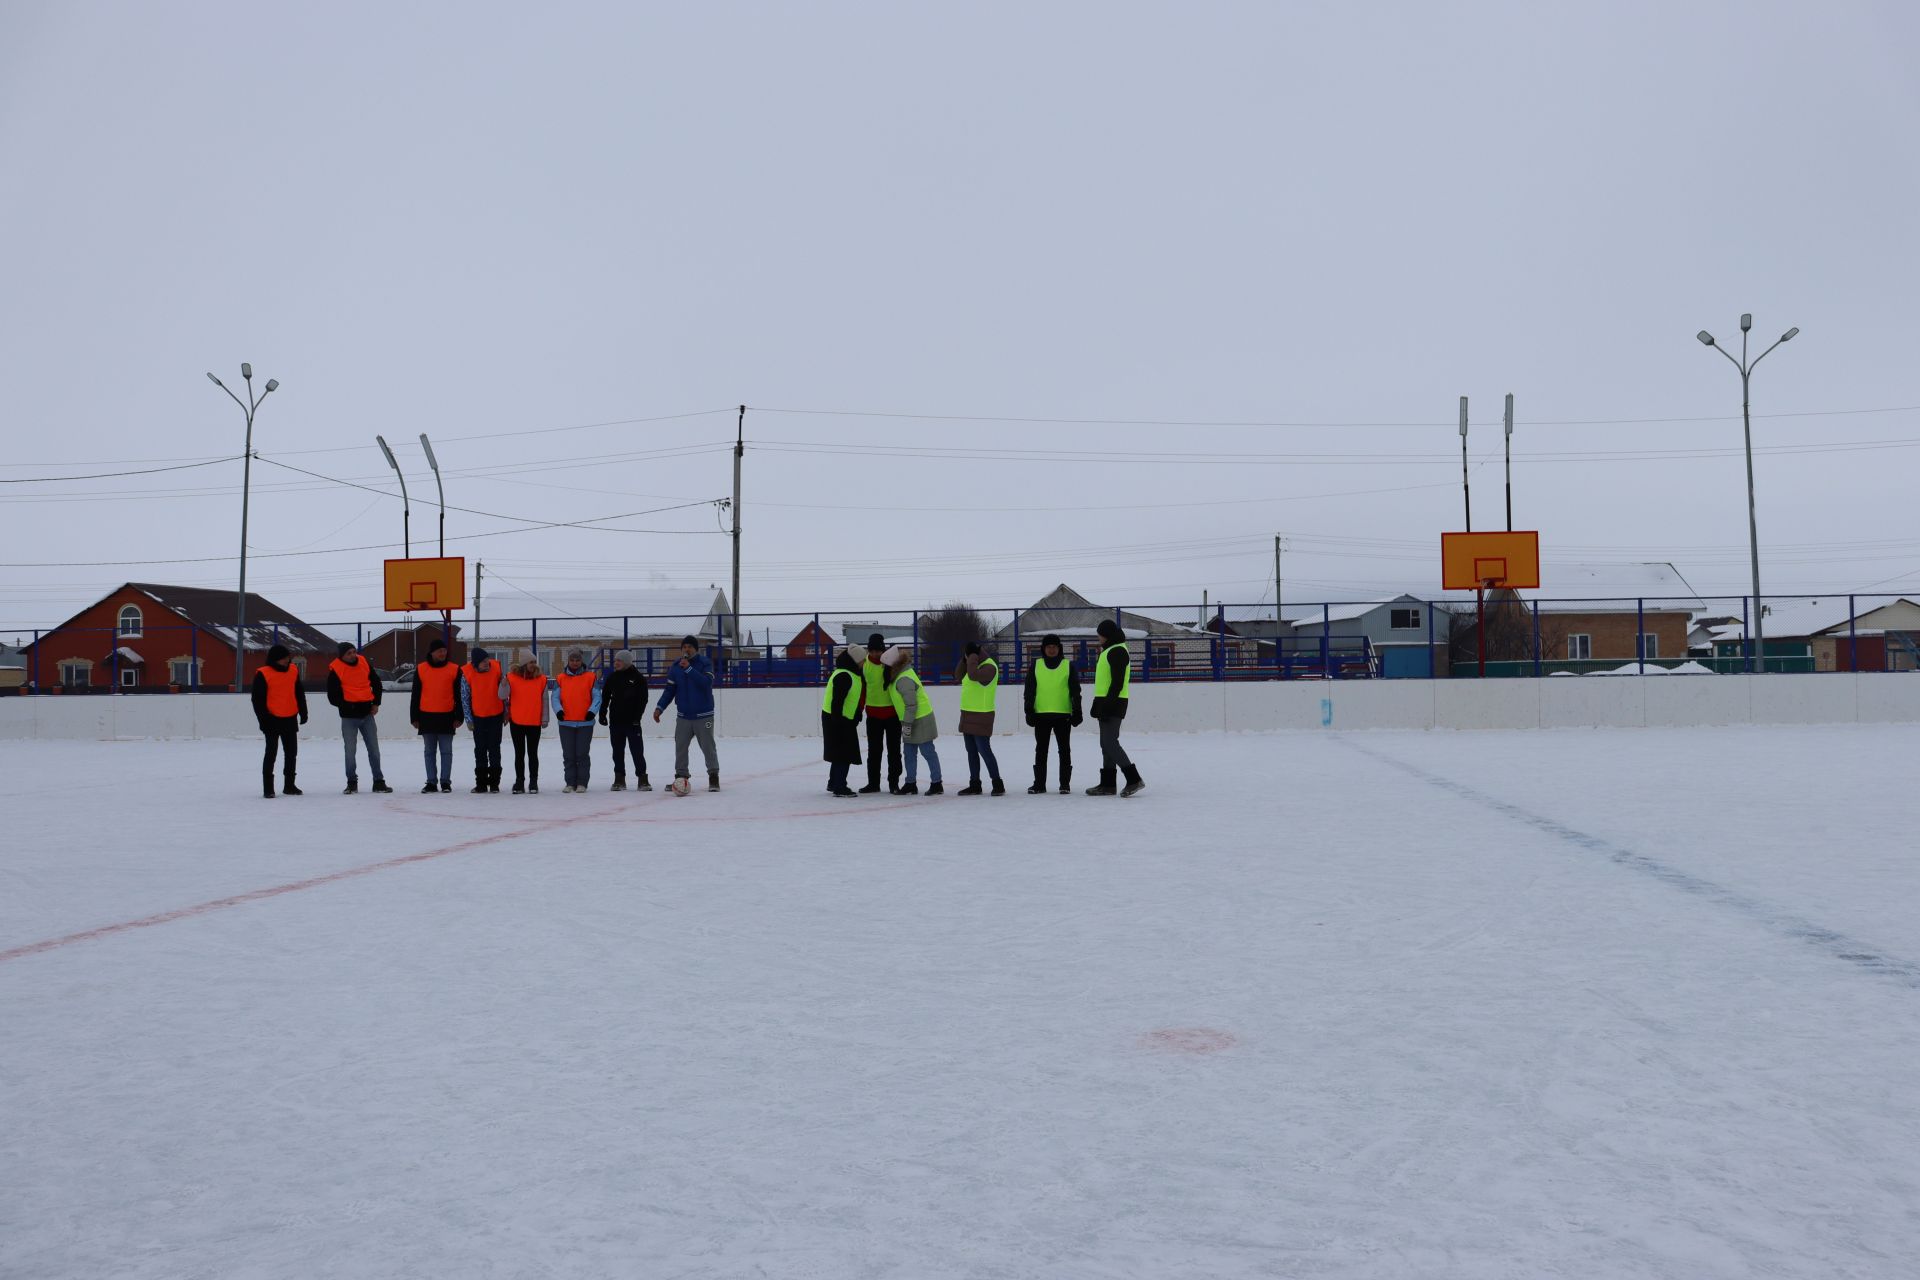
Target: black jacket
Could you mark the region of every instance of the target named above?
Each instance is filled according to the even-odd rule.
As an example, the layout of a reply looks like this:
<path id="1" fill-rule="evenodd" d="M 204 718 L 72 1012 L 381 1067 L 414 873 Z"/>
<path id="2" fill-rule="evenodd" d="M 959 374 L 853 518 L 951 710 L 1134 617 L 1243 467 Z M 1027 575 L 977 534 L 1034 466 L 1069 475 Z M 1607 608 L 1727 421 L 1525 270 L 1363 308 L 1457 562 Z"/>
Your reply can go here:
<path id="1" fill-rule="evenodd" d="M 1117 721 L 1124 719 L 1127 712 L 1128 701 L 1114 696 L 1094 697 L 1090 713 L 1096 721 L 1112 720 Z M 1109 688 L 1118 688 L 1125 675 L 1129 659 L 1120 646 L 1114 645 L 1103 650 L 1096 661 L 1108 664 L 1110 673 Z"/>
<path id="2" fill-rule="evenodd" d="M 829 683 L 832 690 L 831 707 L 822 711 L 823 759 L 829 763 L 856 765 L 861 763 L 858 728 L 860 703 L 865 675 L 859 667 L 843 658 L 829 675 Z M 835 685 L 835 679 L 843 672 L 850 678 Z M 851 708 L 856 714 L 850 719 L 844 713 Z"/>
<path id="3" fill-rule="evenodd" d="M 600 681 L 601 699 L 599 718 L 600 724 L 631 725 L 644 721 L 649 688 L 647 681 L 638 668 L 630 665 L 626 670 L 613 669 Z"/>
<path id="4" fill-rule="evenodd" d="M 369 665 L 368 671 L 369 683 L 373 697 L 371 702 L 358 702 L 352 703 L 345 701 L 339 677 L 329 669 L 327 687 L 327 701 L 336 708 L 343 719 L 365 718 L 371 714 L 371 709 L 381 704 L 383 693 L 382 681 Z M 366 659 L 363 655 L 359 661 L 366 663 Z"/>
<path id="5" fill-rule="evenodd" d="M 453 710 L 445 712 L 425 712 L 420 707 L 423 688 L 416 669 L 409 699 L 409 718 L 420 734 L 455 734 L 464 721 L 460 708 L 457 678 L 455 684 L 455 704 Z M 430 667 L 430 662 L 417 664 L 419 669 Z"/>
<path id="6" fill-rule="evenodd" d="M 267 708 L 268 689 L 264 676 L 258 669 L 250 687 L 251 703 L 257 721 L 263 730 L 268 729 L 279 717 L 272 716 Z M 297 719 L 302 725 L 308 721 L 309 713 L 304 684 L 296 682 L 294 686 L 298 708 Z"/>
<path id="7" fill-rule="evenodd" d="M 1029 670 L 1024 683 L 1024 711 L 1027 724 L 1036 724 L 1035 700 L 1037 687 L 1036 672 L 1044 664 L 1050 667 L 1060 664 L 1066 664 L 1068 672 L 1068 686 L 1071 702 L 1071 723 L 1078 726 L 1083 720 L 1082 686 L 1079 674 L 1064 653 L 1055 664 L 1049 664 L 1044 657 L 1038 658 Z"/>

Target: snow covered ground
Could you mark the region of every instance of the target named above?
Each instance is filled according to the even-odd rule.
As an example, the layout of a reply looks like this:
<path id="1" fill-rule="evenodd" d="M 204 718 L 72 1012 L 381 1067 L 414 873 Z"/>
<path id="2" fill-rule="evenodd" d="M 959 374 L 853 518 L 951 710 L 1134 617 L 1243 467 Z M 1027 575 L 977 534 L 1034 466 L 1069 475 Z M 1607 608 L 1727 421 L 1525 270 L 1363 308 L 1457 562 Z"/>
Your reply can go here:
<path id="1" fill-rule="evenodd" d="M 336 739 L 307 741 L 304 798 L 258 800 L 256 748 L 237 743 L 0 743 L 0 1277 L 742 1277 L 933 1280 L 949 1277 L 1514 1277 L 1908 1277 L 1920 1256 L 1920 876 L 1909 726 L 1835 728 L 1150 736 L 1133 740 L 1150 789 L 1135 801 L 1030 796 L 1010 742 L 1007 798 L 831 801 L 812 742 L 723 742 L 729 790 L 717 796 L 611 794 L 559 795 L 557 748 L 539 797 L 422 796 L 412 743 L 389 744 L 397 796 L 340 797 Z M 950 785 L 964 758 L 943 739 Z"/>

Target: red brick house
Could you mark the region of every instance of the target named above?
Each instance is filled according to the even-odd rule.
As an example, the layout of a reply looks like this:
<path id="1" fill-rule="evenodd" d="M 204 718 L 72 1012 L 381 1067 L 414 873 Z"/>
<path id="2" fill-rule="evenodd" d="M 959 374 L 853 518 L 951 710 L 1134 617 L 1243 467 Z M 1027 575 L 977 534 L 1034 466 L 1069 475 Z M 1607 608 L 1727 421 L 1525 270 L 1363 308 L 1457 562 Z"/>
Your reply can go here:
<path id="1" fill-rule="evenodd" d="M 791 660 L 801 660 L 824 656 L 830 659 L 839 647 L 831 634 L 814 619 L 792 638 L 785 647 L 785 657 Z"/>
<path id="2" fill-rule="evenodd" d="M 148 583 L 125 583 L 22 649 L 29 680 L 36 692 L 158 692 L 231 689 L 234 680 L 236 592 Z M 336 642 L 265 598 L 249 591 L 246 600 L 246 680 L 265 662 L 267 650 L 276 642 L 288 646 L 309 687 L 324 688 L 326 664 L 336 655 Z"/>

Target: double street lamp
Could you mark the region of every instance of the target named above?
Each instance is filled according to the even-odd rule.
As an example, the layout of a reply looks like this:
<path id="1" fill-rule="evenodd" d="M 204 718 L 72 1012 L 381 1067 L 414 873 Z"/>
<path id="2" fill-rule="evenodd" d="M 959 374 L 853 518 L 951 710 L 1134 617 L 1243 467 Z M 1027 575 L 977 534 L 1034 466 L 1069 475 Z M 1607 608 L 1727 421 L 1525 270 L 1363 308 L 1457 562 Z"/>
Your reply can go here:
<path id="1" fill-rule="evenodd" d="M 1761 592 L 1750 412 L 1750 379 L 1752 371 L 1765 356 L 1798 334 L 1798 327 L 1791 328 L 1759 355 L 1748 360 L 1748 335 L 1752 325 L 1752 313 L 1741 315 L 1742 349 L 1738 359 L 1718 343 L 1709 332 L 1702 330 L 1696 336 L 1701 343 L 1720 352 L 1739 370 L 1742 386 L 1742 408 L 1748 493 L 1753 606 L 1752 638 L 1757 659 L 1756 672 L 1765 672 L 1764 629 L 1764 606 Z"/>
<path id="2" fill-rule="evenodd" d="M 212 383 L 228 394 L 241 409 L 245 417 L 246 427 L 243 474 L 242 526 L 236 611 L 234 692 L 243 691 L 246 614 L 246 576 L 252 430 L 258 407 L 280 385 L 276 379 L 268 379 L 262 392 L 256 397 L 251 383 L 252 373 L 250 363 L 242 362 L 241 372 L 248 394 L 244 401 L 210 371 L 206 375 Z M 194 671 L 194 682 L 198 684 L 199 672 Z"/>

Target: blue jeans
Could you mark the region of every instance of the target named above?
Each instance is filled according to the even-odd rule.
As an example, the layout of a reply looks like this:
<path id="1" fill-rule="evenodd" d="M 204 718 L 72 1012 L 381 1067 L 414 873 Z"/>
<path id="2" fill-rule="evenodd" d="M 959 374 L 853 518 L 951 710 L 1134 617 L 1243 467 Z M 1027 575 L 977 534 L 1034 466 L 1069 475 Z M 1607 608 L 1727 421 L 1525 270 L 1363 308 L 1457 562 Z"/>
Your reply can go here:
<path id="1" fill-rule="evenodd" d="M 428 782 L 437 781 L 443 785 L 451 784 L 453 734 L 424 733 L 422 737 L 426 778 Z M 436 752 L 439 761 L 437 774 L 435 767 Z"/>
<path id="2" fill-rule="evenodd" d="M 970 782 L 978 784 L 980 776 L 980 761 L 984 758 L 991 779 L 995 782 L 1001 781 L 997 760 L 992 750 L 990 736 L 967 734 L 963 735 L 968 761 Z"/>
<path id="3" fill-rule="evenodd" d="M 559 726 L 558 733 L 563 754 L 563 768 L 565 785 L 584 787 L 588 785 L 590 774 L 590 747 L 594 726 L 590 722 L 583 725 L 571 725 L 563 723 Z"/>
<path id="4" fill-rule="evenodd" d="M 920 757 L 924 755 L 928 763 L 930 783 L 938 783 L 942 781 L 940 761 L 933 742 L 906 744 L 905 770 L 907 784 L 913 784 L 917 781 L 918 763 Z"/>
<path id="5" fill-rule="evenodd" d="M 341 722 L 344 749 L 346 778 L 351 783 L 357 783 L 357 743 L 364 738 L 368 761 L 375 782 L 383 781 L 383 776 L 377 731 L 374 718 L 370 715 L 358 718 L 342 717 Z"/>

